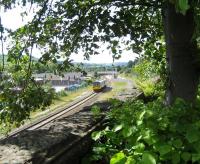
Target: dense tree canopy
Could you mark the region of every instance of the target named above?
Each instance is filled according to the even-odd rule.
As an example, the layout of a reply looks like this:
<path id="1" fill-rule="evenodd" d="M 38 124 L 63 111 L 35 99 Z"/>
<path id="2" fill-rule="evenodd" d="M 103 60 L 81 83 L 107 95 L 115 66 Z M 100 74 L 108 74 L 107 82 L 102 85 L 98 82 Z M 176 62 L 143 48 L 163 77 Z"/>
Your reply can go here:
<path id="1" fill-rule="evenodd" d="M 13 47 L 9 53 L 11 56 L 16 58 L 24 54 L 30 54 L 31 47 L 36 46 L 42 49 L 42 61 L 46 61 L 51 60 L 55 62 L 61 55 L 68 57 L 70 54 L 79 50 L 84 50 L 86 58 L 94 54 L 98 54 L 97 48 L 99 48 L 99 42 L 108 42 L 110 43 L 108 47 L 112 50 L 114 56 L 119 58 L 123 48 L 122 43 L 135 52 L 141 53 L 144 47 L 143 47 L 146 42 L 154 44 L 161 39 L 164 34 L 162 18 L 162 10 L 166 7 L 167 1 L 161 0 L 157 1 L 153 0 L 148 0 L 144 1 L 138 0 L 124 0 L 126 1 L 104 0 L 99 1 L 91 0 L 87 0 L 83 1 L 75 0 L 60 1 L 58 0 L 52 1 L 48 0 L 44 1 L 39 0 L 31 1 L 23 1 L 5 0 L 1 3 L 7 10 L 18 4 L 24 5 L 27 3 L 36 3 L 40 9 L 36 14 L 32 22 L 11 34 L 14 40 Z M 198 1 L 192 1 L 192 5 L 188 5 L 188 0 L 183 0 L 173 1 L 169 1 L 175 5 L 177 10 L 185 14 L 186 10 L 191 6 L 197 6 Z M 67 58 L 65 64 L 69 62 Z"/>
<path id="2" fill-rule="evenodd" d="M 20 50 L 15 47 L 10 52 L 10 54 L 14 53 L 16 56 L 16 51 L 19 55 L 21 53 L 21 49 L 25 49 L 32 46 L 32 44 L 36 44 L 39 48 L 46 49 L 43 53 L 42 60 L 46 61 L 49 60 L 55 60 L 60 57 L 60 55 L 68 56 L 74 52 L 78 52 L 79 49 L 84 50 L 86 59 L 89 55 L 98 54 L 97 48 L 99 48 L 99 42 L 109 42 L 109 47 L 117 58 L 123 48 L 119 42 L 126 44 L 127 45 L 136 52 L 141 52 L 143 43 L 148 40 L 152 40 L 154 42 L 163 35 L 161 12 L 162 2 L 152 1 L 144 2 L 146 1 L 94 1 L 90 0 L 86 1 L 70 0 L 68 1 L 45 1 L 40 4 L 41 8 L 33 19 L 32 23 L 19 29 L 12 35 L 15 40 L 15 44 L 19 44 L 21 48 Z M 127 38 L 121 39 L 123 37 Z"/>
<path id="3" fill-rule="evenodd" d="M 14 58 L 18 58 L 23 54 L 31 55 L 31 47 L 37 46 L 38 50 L 40 48 L 43 55 L 40 61 L 45 62 L 51 60 L 54 62 L 62 56 L 66 56 L 65 67 L 70 62 L 68 58 L 70 54 L 74 52 L 77 53 L 79 50 L 84 51 L 86 59 L 91 55 L 98 54 L 97 50 L 99 47 L 101 42 L 107 42 L 109 43 L 107 48 L 111 49 L 114 57 L 118 58 L 125 46 L 137 53 L 141 53 L 145 50 L 147 55 L 154 58 L 158 61 L 160 61 L 160 54 L 164 53 L 161 49 L 162 46 L 159 40 L 163 40 L 164 32 L 162 17 L 164 15 L 164 11 L 169 1 L 161 0 L 157 1 L 153 0 L 148 0 L 144 1 L 138 0 L 124 0 L 126 1 L 104 0 L 99 1 L 91 0 L 87 0 L 83 1 L 75 0 L 60 1 L 58 0 L 52 1 L 48 0 L 44 1 L 37 0 L 33 1 L 11 1 L 7 0 L 2 2 L 2 5 L 4 5 L 5 9 L 9 9 L 17 5 L 26 5 L 26 3 L 36 3 L 39 9 L 32 22 L 12 33 L 11 34 L 14 40 L 13 43 L 13 47 L 9 52 L 10 56 Z M 169 2 L 175 5 L 177 11 L 186 14 L 186 10 L 194 6 L 196 21 L 198 18 L 199 9 L 198 7 L 199 1 L 193 1 L 189 4 L 188 0 L 172 0 Z M 199 28 L 196 28 L 196 36 L 197 38 Z M 59 67 L 64 67 L 64 65 Z"/>
<path id="4" fill-rule="evenodd" d="M 0 4 L 5 10 L 9 10 L 13 8 L 17 5 L 25 6 L 35 4 L 38 8 L 32 21 L 15 31 L 11 31 L 4 28 L 1 24 L 1 34 L 7 31 L 12 39 L 12 45 L 8 52 L 8 61 L 13 62 L 16 66 L 15 73 L 25 70 L 26 74 L 24 77 L 31 80 L 32 55 L 32 50 L 35 48 L 40 49 L 42 56 L 40 60 L 43 64 L 49 61 L 56 63 L 59 58 L 65 56 L 65 61 L 58 65 L 58 69 L 66 69 L 70 64 L 69 56 L 73 53 L 78 53 L 78 51 L 84 51 L 85 58 L 89 58 L 90 55 L 95 55 L 99 53 L 97 50 L 102 43 L 109 43 L 107 48 L 111 50 L 114 58 L 120 58 L 124 47 L 154 60 L 156 64 L 163 65 L 167 62 L 162 59 L 167 59 L 168 67 L 168 87 L 171 97 L 180 97 L 186 100 L 193 101 L 197 88 L 196 68 L 190 66 L 197 59 L 196 42 L 199 40 L 200 0 L 83 0 L 21 0 L 2 0 Z M 173 57 L 177 55 L 180 59 L 183 52 L 190 56 L 196 56 L 187 62 L 187 58 L 182 61 L 178 61 L 180 68 L 174 67 L 177 61 Z M 24 57 L 27 61 L 27 56 L 29 62 L 25 67 L 19 66 L 20 62 L 24 63 Z M 195 87 L 190 88 L 184 92 L 184 87 L 191 84 Z M 187 74 L 183 72 L 182 67 L 188 68 Z M 180 82 L 185 81 L 184 79 L 189 79 L 179 88 Z M 183 78 L 177 79 L 173 77 L 178 77 L 179 73 Z M 188 35 L 181 41 L 180 36 Z M 0 41 L 3 42 L 3 34 Z M 184 66 L 179 63 L 187 63 Z M 165 40 L 167 44 L 165 51 Z M 166 68 L 164 65 L 159 68 Z M 22 14 L 28 14 L 28 11 Z M 30 82 L 30 80 L 25 80 L 26 82 Z M 166 51 L 168 55 L 165 57 Z M 28 85 L 24 85 L 26 89 Z M 192 96 L 188 96 L 189 92 Z"/>

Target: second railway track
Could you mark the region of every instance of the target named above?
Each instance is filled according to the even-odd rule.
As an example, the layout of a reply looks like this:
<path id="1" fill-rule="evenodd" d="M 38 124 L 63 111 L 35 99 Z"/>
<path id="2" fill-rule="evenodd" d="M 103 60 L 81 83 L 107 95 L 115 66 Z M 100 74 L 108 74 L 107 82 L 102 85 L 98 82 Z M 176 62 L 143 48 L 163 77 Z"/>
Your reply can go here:
<path id="1" fill-rule="evenodd" d="M 99 93 L 92 92 L 92 93 L 83 98 L 82 99 L 71 104 L 63 107 L 55 112 L 52 113 L 47 116 L 44 117 L 38 120 L 31 124 L 29 124 L 23 127 L 24 128 L 19 128 L 19 129 L 12 132 L 7 136 L 0 139 L 1 140 L 15 136 L 20 133 L 25 131 L 29 131 L 38 129 L 43 126 L 54 120 L 55 120 L 73 110 L 87 102 L 98 95 Z"/>

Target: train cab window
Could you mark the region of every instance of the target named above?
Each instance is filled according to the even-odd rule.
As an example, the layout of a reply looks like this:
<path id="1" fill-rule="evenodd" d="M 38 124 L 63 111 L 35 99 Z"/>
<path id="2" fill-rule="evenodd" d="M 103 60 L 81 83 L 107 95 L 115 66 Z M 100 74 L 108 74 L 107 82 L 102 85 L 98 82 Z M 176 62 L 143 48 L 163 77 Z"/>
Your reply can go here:
<path id="1" fill-rule="evenodd" d="M 99 82 L 93 82 L 93 86 L 98 86 L 99 84 Z"/>

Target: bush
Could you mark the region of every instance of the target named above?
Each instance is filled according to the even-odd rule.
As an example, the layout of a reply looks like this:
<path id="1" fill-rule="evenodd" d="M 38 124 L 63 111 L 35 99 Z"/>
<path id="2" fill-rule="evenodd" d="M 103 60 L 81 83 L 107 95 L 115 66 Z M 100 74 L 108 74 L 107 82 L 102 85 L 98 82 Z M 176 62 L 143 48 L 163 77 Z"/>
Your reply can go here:
<path id="1" fill-rule="evenodd" d="M 156 84 L 151 81 L 152 80 L 141 81 L 137 79 L 135 79 L 136 84 L 138 89 L 139 89 L 143 92 L 145 96 L 151 96 L 155 94 L 156 88 Z"/>
<path id="2" fill-rule="evenodd" d="M 10 127 L 17 127 L 24 123 L 24 120 L 29 118 L 30 117 L 30 113 L 35 110 L 40 109 L 44 110 L 47 106 L 50 106 L 55 96 L 55 92 L 54 91 L 51 87 L 47 86 L 36 85 L 35 83 L 30 83 L 27 87 L 20 89 L 11 88 L 11 83 L 10 86 L 3 85 L 1 86 L 5 86 L 3 91 L 1 91 L 0 96 L 0 124 L 6 129 L 10 130 Z"/>
<path id="3" fill-rule="evenodd" d="M 91 136 L 96 142 L 93 148 L 93 154 L 90 159 L 92 161 L 105 161 L 112 164 L 119 163 L 144 163 L 148 164 L 161 163 L 192 163 L 200 161 L 200 112 L 198 108 L 186 103 L 181 100 L 177 100 L 175 104 L 171 107 L 165 107 L 160 99 L 146 104 L 140 101 L 130 101 L 123 104 L 117 101 L 114 102 L 113 109 L 108 115 L 109 122 L 107 126 L 104 130 L 95 132 Z"/>
<path id="4" fill-rule="evenodd" d="M 57 98 L 67 96 L 68 95 L 66 91 L 64 90 L 59 91 L 61 92 L 56 93 L 57 97 Z"/>

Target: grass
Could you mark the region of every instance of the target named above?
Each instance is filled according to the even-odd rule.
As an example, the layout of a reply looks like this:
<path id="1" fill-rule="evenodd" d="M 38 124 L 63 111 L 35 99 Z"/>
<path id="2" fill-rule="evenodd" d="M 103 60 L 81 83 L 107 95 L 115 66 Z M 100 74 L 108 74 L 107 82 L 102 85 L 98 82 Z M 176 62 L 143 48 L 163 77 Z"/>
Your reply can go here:
<path id="1" fill-rule="evenodd" d="M 60 97 L 59 98 L 54 100 L 51 106 L 50 106 L 45 110 L 43 110 L 43 111 L 39 109 L 34 112 L 31 113 L 30 118 L 32 120 L 38 119 L 38 118 L 48 114 L 48 113 L 53 111 L 59 108 L 69 104 L 76 99 L 85 94 L 89 91 L 92 91 L 92 87 L 90 86 L 87 87 L 79 89 L 76 91 L 70 92 L 66 92 L 67 94 L 66 96 Z"/>
<path id="2" fill-rule="evenodd" d="M 124 74 L 120 74 L 120 77 L 122 77 L 129 80 L 133 83 L 134 86 L 138 86 L 137 85 L 135 81 L 136 78 L 137 80 L 136 75 L 132 74 L 128 74 L 122 73 Z"/>
<path id="3" fill-rule="evenodd" d="M 112 90 L 105 93 L 101 95 L 99 99 L 98 99 L 99 101 L 104 100 L 108 100 L 108 99 L 116 97 L 119 92 L 123 92 L 126 88 L 126 86 L 129 84 L 126 82 L 116 81 L 112 81 L 114 82 L 111 82 L 110 86 L 112 87 Z"/>

